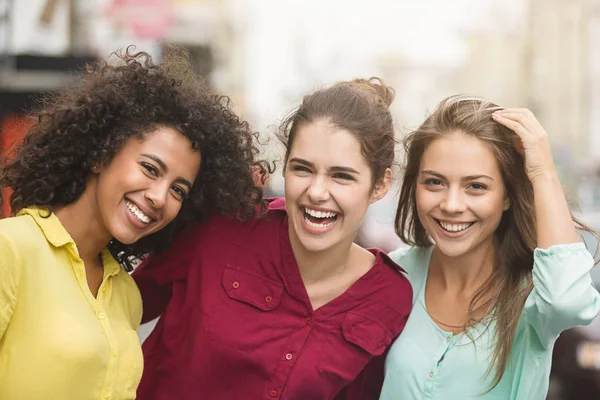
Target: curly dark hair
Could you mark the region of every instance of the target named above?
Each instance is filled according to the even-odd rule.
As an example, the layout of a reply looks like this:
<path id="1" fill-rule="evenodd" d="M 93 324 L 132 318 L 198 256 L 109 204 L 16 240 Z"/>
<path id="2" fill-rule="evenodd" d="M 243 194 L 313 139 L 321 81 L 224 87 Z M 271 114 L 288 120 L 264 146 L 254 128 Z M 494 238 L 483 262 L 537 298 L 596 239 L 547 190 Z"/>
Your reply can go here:
<path id="1" fill-rule="evenodd" d="M 127 270 L 131 269 L 131 260 L 167 248 L 175 236 L 191 223 L 201 223 L 216 213 L 231 214 L 243 219 L 252 218 L 264 205 L 261 186 L 270 167 L 265 162 L 257 160 L 259 151 L 257 147 L 258 135 L 231 110 L 229 97 L 214 93 L 192 70 L 187 52 L 177 47 L 168 47 L 161 64 L 155 64 L 150 55 L 144 52 L 134 52 L 135 48 L 131 46 L 124 51 L 113 53 L 118 63 L 102 61 L 93 66 L 88 65 L 78 84 L 48 98 L 35 116 L 35 122 L 21 142 L 11 148 L 12 157 L 0 166 L 0 188 L 8 187 L 14 190 L 9 202 L 13 213 L 31 205 L 51 209 L 75 202 L 82 194 L 93 165 L 107 165 L 126 141 L 133 137 L 141 137 L 161 126 L 170 127 L 187 137 L 195 148 L 202 152 L 201 168 L 189 197 L 185 199 L 178 215 L 167 227 L 130 245 L 125 245 L 114 240 L 108 246 L 116 258 Z"/>

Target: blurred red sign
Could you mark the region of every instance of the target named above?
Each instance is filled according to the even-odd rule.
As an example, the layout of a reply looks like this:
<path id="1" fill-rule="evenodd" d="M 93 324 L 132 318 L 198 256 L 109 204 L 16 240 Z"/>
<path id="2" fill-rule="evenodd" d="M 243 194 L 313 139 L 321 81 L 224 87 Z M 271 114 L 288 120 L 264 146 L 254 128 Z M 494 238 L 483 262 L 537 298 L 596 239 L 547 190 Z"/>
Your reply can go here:
<path id="1" fill-rule="evenodd" d="M 108 10 L 110 18 L 114 21 L 122 28 L 128 30 L 137 37 L 151 39 L 161 39 L 165 37 L 173 19 L 173 8 L 170 0 L 114 0 L 110 5 Z"/>
<path id="2" fill-rule="evenodd" d="M 11 144 L 25 135 L 31 124 L 32 120 L 24 116 L 16 115 L 8 115 L 10 116 L 5 116 L 0 125 L 0 159 L 5 160 L 8 155 L 8 151 Z M 6 217 L 10 215 L 10 209 L 9 200 L 11 192 L 9 189 L 2 189 L 1 193 L 3 200 L 2 209 L 0 209 L 0 215 Z"/>

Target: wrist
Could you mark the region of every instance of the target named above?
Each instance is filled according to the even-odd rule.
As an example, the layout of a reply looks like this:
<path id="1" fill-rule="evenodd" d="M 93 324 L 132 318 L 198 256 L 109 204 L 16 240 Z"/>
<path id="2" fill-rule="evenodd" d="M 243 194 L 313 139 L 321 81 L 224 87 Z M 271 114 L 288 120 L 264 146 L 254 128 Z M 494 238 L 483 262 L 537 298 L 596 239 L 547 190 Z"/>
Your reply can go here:
<path id="1" fill-rule="evenodd" d="M 530 177 L 531 182 L 534 187 L 540 185 L 556 185 L 561 186 L 560 181 L 556 172 L 557 171 L 548 171 L 539 173 L 534 176 Z"/>

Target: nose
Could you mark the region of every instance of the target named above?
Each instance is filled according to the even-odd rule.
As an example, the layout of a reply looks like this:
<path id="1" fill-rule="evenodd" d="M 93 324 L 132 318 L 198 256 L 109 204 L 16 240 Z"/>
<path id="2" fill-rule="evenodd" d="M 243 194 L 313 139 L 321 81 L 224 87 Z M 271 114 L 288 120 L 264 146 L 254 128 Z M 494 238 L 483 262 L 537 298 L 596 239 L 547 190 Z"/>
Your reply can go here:
<path id="1" fill-rule="evenodd" d="M 466 205 L 464 199 L 463 193 L 458 189 L 451 189 L 446 191 L 445 195 L 440 204 L 440 209 L 448 213 L 458 213 L 466 211 Z"/>
<path id="2" fill-rule="evenodd" d="M 326 179 L 320 177 L 316 177 L 316 178 L 312 180 L 308 189 L 307 194 L 310 200 L 315 203 L 323 203 L 329 199 L 329 191 L 327 185 Z"/>
<path id="3" fill-rule="evenodd" d="M 156 181 L 155 184 L 148 188 L 145 192 L 145 197 L 146 199 L 154 209 L 162 209 L 166 203 L 169 190 L 169 185 Z"/>

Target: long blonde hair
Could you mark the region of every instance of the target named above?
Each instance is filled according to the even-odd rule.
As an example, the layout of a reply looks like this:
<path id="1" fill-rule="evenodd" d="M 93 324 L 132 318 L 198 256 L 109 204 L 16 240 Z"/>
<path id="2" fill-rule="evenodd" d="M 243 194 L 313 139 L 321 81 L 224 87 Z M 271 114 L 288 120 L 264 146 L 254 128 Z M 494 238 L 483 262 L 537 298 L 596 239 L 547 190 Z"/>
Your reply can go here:
<path id="1" fill-rule="evenodd" d="M 537 243 L 533 188 L 526 174 L 522 156 L 516 150 L 513 143 L 515 134 L 492 119 L 492 113 L 502 108 L 483 98 L 461 95 L 445 98 L 430 116 L 414 131 L 405 138 L 406 165 L 395 222 L 396 233 L 405 243 L 419 247 L 426 247 L 433 244 L 416 214 L 416 187 L 422 156 L 428 145 L 438 137 L 458 131 L 477 138 L 486 143 L 495 154 L 511 206 L 504 212 L 495 234 L 498 243 L 494 271 L 490 277 L 479 289 L 471 301 L 465 330 L 483 318 L 478 316 L 484 310 L 491 310 L 484 318 L 496 321 L 496 342 L 492 358 L 486 375 L 495 369 L 495 375 L 490 390 L 500 382 L 510 357 L 517 325 L 526 299 L 533 287 L 532 282 L 533 253 Z M 575 220 L 579 228 L 595 234 L 592 230 Z M 486 299 L 485 295 L 492 292 L 498 294 Z"/>

